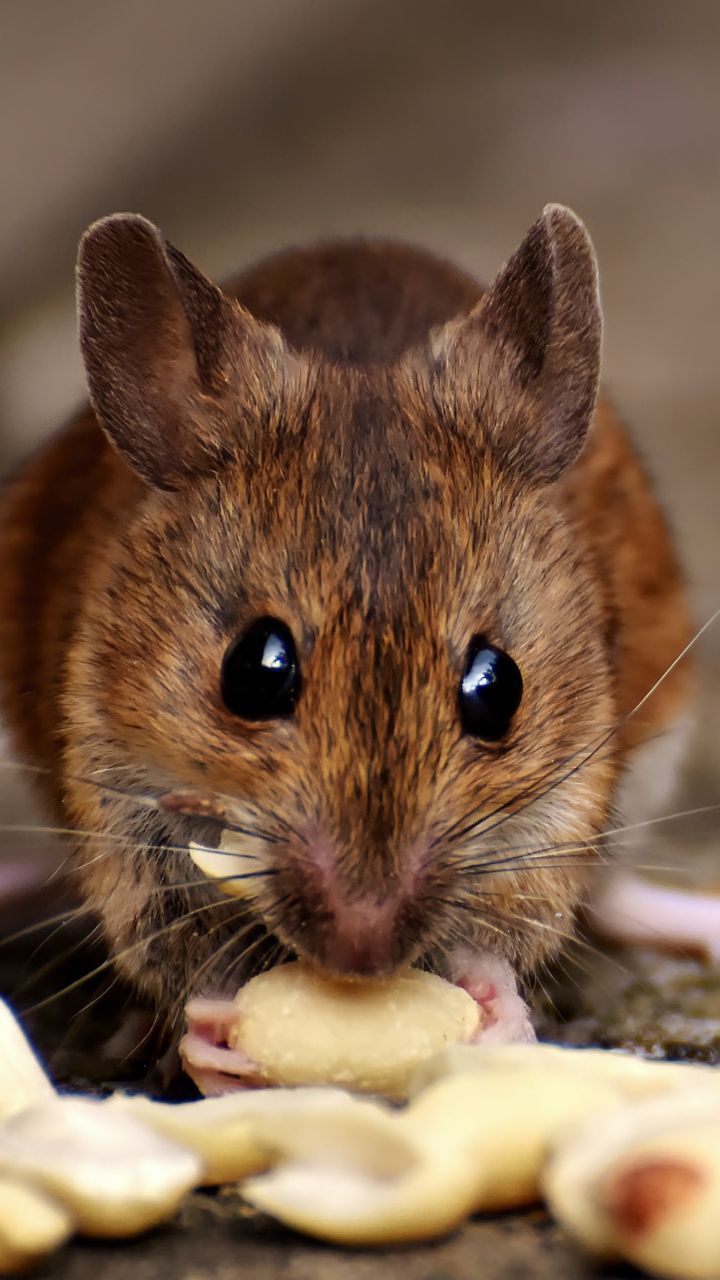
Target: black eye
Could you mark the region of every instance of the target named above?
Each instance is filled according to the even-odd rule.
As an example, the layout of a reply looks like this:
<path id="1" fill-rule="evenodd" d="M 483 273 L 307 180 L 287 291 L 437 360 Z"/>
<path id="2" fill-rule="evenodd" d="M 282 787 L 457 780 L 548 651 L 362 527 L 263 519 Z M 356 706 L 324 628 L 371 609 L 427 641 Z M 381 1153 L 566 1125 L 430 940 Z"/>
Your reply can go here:
<path id="1" fill-rule="evenodd" d="M 523 687 L 522 676 L 516 663 L 503 651 L 489 644 L 483 636 L 476 636 L 471 643 L 466 668 L 460 685 L 459 700 L 461 718 L 464 732 L 492 742 L 505 736 L 522 697 Z"/>
<path id="2" fill-rule="evenodd" d="M 226 707 L 234 714 L 248 720 L 256 721 L 292 716 L 300 690 L 300 673 L 296 650 L 291 632 L 283 622 L 268 616 L 256 621 L 230 645 L 223 660 L 221 672 L 221 694 Z"/>

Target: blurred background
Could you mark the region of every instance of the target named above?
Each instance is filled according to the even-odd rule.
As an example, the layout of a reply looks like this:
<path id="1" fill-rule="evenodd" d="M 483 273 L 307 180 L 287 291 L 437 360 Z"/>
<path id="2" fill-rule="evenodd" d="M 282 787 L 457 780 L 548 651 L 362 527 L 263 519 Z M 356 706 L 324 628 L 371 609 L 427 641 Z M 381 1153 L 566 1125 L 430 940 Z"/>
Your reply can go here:
<path id="1" fill-rule="evenodd" d="M 108 212 L 131 209 L 146 214 L 207 271 L 219 275 L 288 242 L 359 232 L 407 238 L 436 248 L 487 279 L 549 200 L 570 204 L 586 221 L 598 249 L 606 320 L 605 381 L 647 457 L 677 531 L 700 623 L 720 605 L 718 486 L 720 479 L 720 238 L 720 6 L 713 0 L 627 0 L 623 2 L 428 0 L 4 0 L 0 6 L 0 163 L 4 194 L 0 209 L 0 461 L 5 469 L 59 423 L 83 395 L 73 312 L 73 261 L 78 238 L 87 223 Z M 720 801 L 720 634 L 719 624 L 704 637 L 702 714 L 686 794 L 691 799 Z M 15 780 L 5 796 L 3 815 L 17 802 Z"/>

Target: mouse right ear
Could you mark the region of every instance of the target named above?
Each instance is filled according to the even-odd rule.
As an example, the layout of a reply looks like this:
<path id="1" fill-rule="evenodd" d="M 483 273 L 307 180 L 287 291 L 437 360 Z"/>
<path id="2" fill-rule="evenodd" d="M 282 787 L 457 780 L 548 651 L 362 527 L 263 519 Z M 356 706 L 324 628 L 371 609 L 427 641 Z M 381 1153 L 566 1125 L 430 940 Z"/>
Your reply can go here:
<path id="1" fill-rule="evenodd" d="M 196 475 L 218 470 L 233 452 L 234 440 L 268 414 L 268 402 L 285 379 L 291 358 L 278 331 L 261 323 L 224 294 L 167 241 L 153 224 L 138 215 L 122 214 L 102 219 L 87 230 L 80 244 L 77 269 L 77 291 L 80 342 L 92 405 L 109 439 L 139 475 L 154 487 L 177 490 Z"/>
<path id="2" fill-rule="evenodd" d="M 480 421 L 495 455 L 513 469 L 537 482 L 553 481 L 579 455 L 584 443 L 598 392 L 602 324 L 596 259 L 590 238 L 581 221 L 567 208 L 549 204 L 471 314 L 446 324 L 433 335 L 434 375 L 440 397 L 446 393 L 469 423 Z"/>

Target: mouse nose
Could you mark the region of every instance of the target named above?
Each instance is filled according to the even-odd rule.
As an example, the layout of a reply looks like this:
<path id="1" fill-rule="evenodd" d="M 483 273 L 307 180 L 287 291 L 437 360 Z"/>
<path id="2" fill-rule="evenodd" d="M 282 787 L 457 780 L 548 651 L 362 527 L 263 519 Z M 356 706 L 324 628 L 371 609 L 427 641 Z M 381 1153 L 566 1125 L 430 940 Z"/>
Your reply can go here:
<path id="1" fill-rule="evenodd" d="M 312 940 L 311 947 L 313 957 L 324 967 L 339 974 L 365 977 L 382 975 L 391 972 L 403 960 L 403 949 L 399 938 L 397 902 L 382 902 L 372 899 L 360 899 L 342 904 L 336 900 Z"/>
<path id="2" fill-rule="evenodd" d="M 288 841 L 277 861 L 271 887 L 276 905 L 269 918 L 273 926 L 304 958 L 340 976 L 386 976 L 416 956 L 427 936 L 430 899 L 426 893 L 425 875 L 418 867 L 418 856 L 412 847 L 397 853 L 396 846 L 370 847 L 361 856 L 355 848 L 353 857 L 345 856 L 327 833 L 314 828 L 304 832 L 302 841 Z"/>

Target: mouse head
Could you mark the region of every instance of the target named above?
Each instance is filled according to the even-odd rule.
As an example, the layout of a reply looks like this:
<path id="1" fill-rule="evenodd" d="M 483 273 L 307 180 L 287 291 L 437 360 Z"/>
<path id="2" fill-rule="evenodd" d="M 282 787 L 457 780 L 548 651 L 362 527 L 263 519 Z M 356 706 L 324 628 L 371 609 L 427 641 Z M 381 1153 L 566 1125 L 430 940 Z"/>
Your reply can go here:
<path id="1" fill-rule="evenodd" d="M 421 954 L 447 969 L 458 944 L 499 952 L 526 970 L 557 948 L 580 890 L 588 855 L 567 856 L 605 821 L 615 768 L 604 740 L 612 726 L 613 702 L 602 612 L 586 551 L 561 499 L 565 478 L 584 448 L 597 392 L 601 328 L 594 255 L 585 230 L 570 211 L 551 205 L 479 302 L 386 365 L 330 361 L 318 351 L 290 349 L 279 330 L 257 319 L 200 274 L 152 225 L 135 215 L 105 219 L 86 232 L 79 259 L 80 333 L 92 403 L 110 442 L 140 483 L 98 561 L 83 628 L 71 655 L 67 712 L 74 729 L 68 760 L 72 778 L 102 775 L 123 793 L 112 796 L 68 779 L 69 804 L 80 826 L 114 833 L 119 853 L 85 869 L 83 881 L 117 950 L 145 938 L 126 965 L 157 998 L 236 979 L 241 956 L 268 937 L 341 973 L 384 972 Z M 227 868 L 243 901 L 202 878 L 184 850 L 191 839 L 216 846 L 227 827 L 240 854 Z M 430 288 L 442 286 L 443 266 L 418 254 Z"/>

